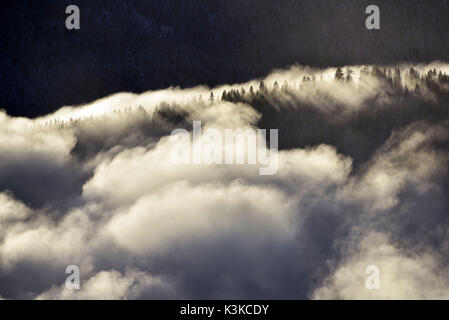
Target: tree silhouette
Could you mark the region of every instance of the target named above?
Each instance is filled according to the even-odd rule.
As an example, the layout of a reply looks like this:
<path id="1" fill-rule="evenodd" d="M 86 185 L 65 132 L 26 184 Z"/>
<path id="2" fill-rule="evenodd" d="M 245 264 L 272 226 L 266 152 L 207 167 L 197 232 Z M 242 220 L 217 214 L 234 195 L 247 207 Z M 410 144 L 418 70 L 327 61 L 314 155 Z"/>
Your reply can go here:
<path id="1" fill-rule="evenodd" d="M 341 67 L 338 67 L 335 74 L 335 80 L 339 81 L 343 81 L 344 79 L 344 75 L 342 71 Z"/>

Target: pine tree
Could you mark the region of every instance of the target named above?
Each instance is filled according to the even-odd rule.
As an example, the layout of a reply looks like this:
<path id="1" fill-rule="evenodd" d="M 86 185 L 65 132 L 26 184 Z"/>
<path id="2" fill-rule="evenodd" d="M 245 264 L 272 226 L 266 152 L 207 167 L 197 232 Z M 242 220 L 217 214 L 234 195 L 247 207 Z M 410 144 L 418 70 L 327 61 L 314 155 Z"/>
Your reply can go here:
<path id="1" fill-rule="evenodd" d="M 369 67 L 367 66 L 363 66 L 360 72 L 361 76 L 366 76 L 370 74 Z"/>
<path id="2" fill-rule="evenodd" d="M 344 80 L 344 75 L 341 68 L 342 67 L 338 67 L 335 74 L 335 80 L 340 81 Z"/>
<path id="3" fill-rule="evenodd" d="M 393 81 L 394 86 L 398 88 L 402 87 L 402 83 L 401 74 L 399 67 L 396 67 L 395 70 Z"/>
<path id="4" fill-rule="evenodd" d="M 347 67 L 346 72 L 346 82 L 351 82 L 353 80 L 353 76 L 351 76 L 355 73 L 354 72 L 350 67 Z"/>
<path id="5" fill-rule="evenodd" d="M 420 79 L 419 78 L 419 74 L 412 66 L 409 71 L 409 77 L 414 80 Z"/>
<path id="6" fill-rule="evenodd" d="M 227 93 L 225 89 L 222 94 L 222 96 L 221 100 L 223 101 L 227 101 Z"/>

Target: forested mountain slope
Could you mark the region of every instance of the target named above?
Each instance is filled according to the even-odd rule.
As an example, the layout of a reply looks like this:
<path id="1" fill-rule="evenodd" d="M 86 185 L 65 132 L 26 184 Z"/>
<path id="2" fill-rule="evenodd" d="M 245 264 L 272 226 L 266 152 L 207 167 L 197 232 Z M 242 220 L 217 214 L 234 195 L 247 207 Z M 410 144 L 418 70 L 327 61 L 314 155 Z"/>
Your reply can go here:
<path id="1" fill-rule="evenodd" d="M 274 68 L 286 67 L 295 63 L 314 66 L 384 63 L 396 63 L 404 61 L 420 61 L 446 60 L 449 55 L 449 44 L 446 38 L 449 30 L 449 1 L 433 1 L 432 6 L 423 0 L 376 1 L 381 10 L 381 30 L 369 31 L 365 28 L 365 9 L 370 1 L 330 0 L 233 1 L 167 0 L 111 0 L 43 1 L 3 0 L 1 4 L 0 17 L 2 25 L 0 32 L 0 106 L 13 115 L 37 116 L 51 112 L 63 105 L 81 104 L 120 91 L 140 92 L 172 86 L 190 87 L 200 84 L 215 85 L 225 83 L 237 83 L 264 76 Z M 78 5 L 81 12 L 81 29 L 68 31 L 65 27 L 65 7 L 71 4 Z"/>

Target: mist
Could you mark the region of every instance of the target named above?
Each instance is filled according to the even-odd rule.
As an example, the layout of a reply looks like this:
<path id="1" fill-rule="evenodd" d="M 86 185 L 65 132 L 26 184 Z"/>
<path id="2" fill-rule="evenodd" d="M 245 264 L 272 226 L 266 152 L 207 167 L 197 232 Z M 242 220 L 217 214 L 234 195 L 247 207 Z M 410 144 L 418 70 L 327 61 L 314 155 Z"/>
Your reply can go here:
<path id="1" fill-rule="evenodd" d="M 265 77 L 244 83 L 186 89 L 171 88 L 139 94 L 122 92 L 83 105 L 62 107 L 55 112 L 35 119 L 14 117 L 0 111 L 0 297 L 7 299 L 448 299 L 449 269 L 449 186 L 448 182 L 449 122 L 449 65 L 441 61 L 428 64 L 364 65 L 322 69 L 296 65 L 284 70 L 275 70 Z M 278 171 L 272 175 L 260 175 L 258 165 L 175 164 L 170 160 L 174 144 L 170 134 L 177 129 L 192 131 L 194 121 L 201 121 L 203 129 L 279 129 Z M 377 265 L 382 273 L 380 290 L 367 290 L 364 284 L 368 265 Z M 81 290 L 68 290 L 65 286 L 67 265 L 78 265 L 81 272 Z M 246 150 L 243 140 L 234 147 Z"/>

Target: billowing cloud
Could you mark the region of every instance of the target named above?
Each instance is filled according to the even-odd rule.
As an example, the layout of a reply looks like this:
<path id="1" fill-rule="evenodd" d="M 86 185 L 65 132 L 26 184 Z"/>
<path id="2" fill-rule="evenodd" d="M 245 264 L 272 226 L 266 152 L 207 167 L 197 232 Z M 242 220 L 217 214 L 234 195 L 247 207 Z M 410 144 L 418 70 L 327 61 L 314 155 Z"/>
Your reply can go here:
<path id="1" fill-rule="evenodd" d="M 313 298 L 318 299 L 409 299 L 417 300 L 426 299 L 449 299 L 447 288 L 449 284 L 449 269 L 441 266 L 440 258 L 437 253 L 430 252 L 418 253 L 397 248 L 385 234 L 375 233 L 369 233 L 353 248 L 348 252 L 349 256 L 342 265 L 338 267 L 330 277 L 326 279 L 323 285 L 314 292 Z M 366 284 L 371 270 L 366 268 L 373 265 L 379 269 L 379 288 L 369 290 L 370 284 Z"/>
<path id="2" fill-rule="evenodd" d="M 83 286 L 83 290 L 66 290 L 65 284 L 59 287 L 55 286 L 38 296 L 37 299 L 43 300 L 56 299 L 83 300 L 103 299 L 106 300 L 129 299 L 135 299 L 144 294 L 147 298 L 164 299 L 172 299 L 178 296 L 175 285 L 167 280 L 149 276 L 143 272 L 132 270 L 128 270 L 123 274 L 114 270 L 108 271 L 101 271 L 86 280 Z"/>
<path id="3" fill-rule="evenodd" d="M 43 299 L 244 298 L 335 299 L 449 298 L 445 292 L 448 280 L 448 153 L 447 83 L 443 75 L 433 74 L 433 67 L 448 71 L 446 64 L 437 63 L 424 66 L 378 67 L 353 66 L 341 69 L 352 77 L 334 81 L 335 68 L 324 70 L 296 66 L 288 70 L 275 71 L 265 79 L 215 88 L 169 89 L 141 94 L 120 93 L 83 106 L 68 106 L 39 119 L 14 118 L 0 112 L 0 296 L 6 299 Z M 280 149 L 277 155 L 277 169 L 273 175 L 260 175 L 260 163 L 225 164 L 173 163 L 172 156 L 177 142 L 170 136 L 174 129 L 184 129 L 193 144 L 193 121 L 201 121 L 203 133 L 210 129 L 220 135 L 228 129 L 253 130 L 278 128 Z M 249 156 L 253 151 L 244 139 L 231 142 L 213 140 L 223 152 L 232 148 Z M 77 265 L 80 270 L 80 290 L 71 290 L 65 286 L 67 265 Z M 366 289 L 366 266 L 377 265 L 380 272 L 380 289 Z M 271 141 L 268 137 L 259 149 L 268 154 Z M 417 78 L 414 69 L 422 73 Z"/>

